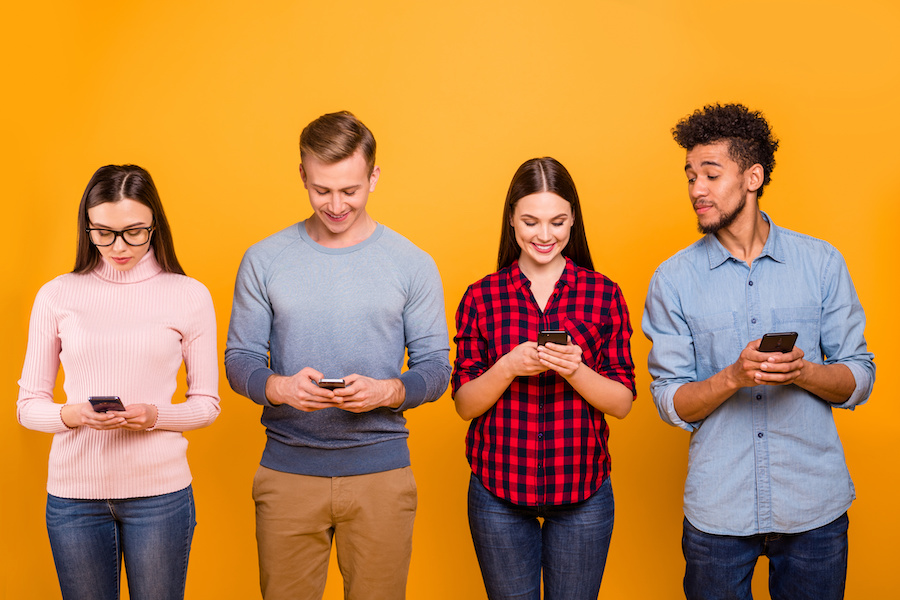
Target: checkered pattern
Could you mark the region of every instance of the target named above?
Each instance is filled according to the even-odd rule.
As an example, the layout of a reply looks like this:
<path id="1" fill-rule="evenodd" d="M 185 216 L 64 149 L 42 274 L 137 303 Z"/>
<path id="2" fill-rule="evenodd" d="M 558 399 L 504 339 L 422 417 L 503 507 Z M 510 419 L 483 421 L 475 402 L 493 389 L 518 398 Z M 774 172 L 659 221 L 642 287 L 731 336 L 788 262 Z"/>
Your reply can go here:
<path id="1" fill-rule="evenodd" d="M 549 371 L 536 376 L 517 378 L 491 409 L 471 422 L 467 436 L 467 456 L 474 473 L 492 493 L 515 504 L 532 506 L 574 503 L 588 498 L 609 475 L 608 428 L 602 413 L 591 406 L 557 373 Z M 630 350 L 631 328 L 626 304 L 618 286 L 601 274 L 577 266 L 569 259 L 544 312 L 540 311 L 530 291 L 530 283 L 515 263 L 469 286 L 457 310 L 457 354 L 452 381 L 453 394 L 465 383 L 480 376 L 498 360 L 522 342 L 536 341 L 539 330 L 564 330 L 583 351 L 582 359 L 586 366 L 634 391 L 634 368 Z"/>

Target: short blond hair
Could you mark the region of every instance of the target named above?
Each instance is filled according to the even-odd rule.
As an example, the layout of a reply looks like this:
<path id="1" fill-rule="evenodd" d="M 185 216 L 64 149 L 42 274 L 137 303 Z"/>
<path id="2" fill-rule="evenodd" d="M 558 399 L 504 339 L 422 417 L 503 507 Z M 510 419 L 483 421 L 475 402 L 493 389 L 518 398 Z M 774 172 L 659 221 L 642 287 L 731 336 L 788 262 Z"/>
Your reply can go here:
<path id="1" fill-rule="evenodd" d="M 356 117 L 347 110 L 323 115 L 308 124 L 301 133 L 299 143 L 302 163 L 309 154 L 330 165 L 350 157 L 359 149 L 362 153 L 367 165 L 369 174 L 373 172 L 375 164 L 376 143 L 372 132 Z"/>

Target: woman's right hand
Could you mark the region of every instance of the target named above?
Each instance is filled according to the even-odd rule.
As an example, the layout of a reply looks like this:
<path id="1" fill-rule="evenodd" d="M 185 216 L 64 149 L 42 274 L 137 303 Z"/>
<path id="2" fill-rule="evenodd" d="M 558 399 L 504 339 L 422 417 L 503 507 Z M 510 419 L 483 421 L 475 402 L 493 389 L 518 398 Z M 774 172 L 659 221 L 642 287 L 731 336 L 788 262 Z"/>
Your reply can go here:
<path id="1" fill-rule="evenodd" d="M 486 371 L 482 375 L 463 384 L 456 392 L 454 398 L 457 412 L 463 419 L 468 420 L 482 415 L 496 403 L 516 377 L 537 375 L 549 369 L 539 361 L 536 342 L 529 341 L 520 344 L 501 357 Z"/>
<path id="2" fill-rule="evenodd" d="M 121 427 L 125 422 L 125 418 L 113 411 L 100 413 L 94 411 L 92 405 L 87 402 L 82 403 L 70 404 L 64 405 L 61 410 L 61 418 L 65 425 L 71 429 L 86 426 L 94 429 L 103 430 L 115 429 Z"/>
<path id="3" fill-rule="evenodd" d="M 541 363 L 537 350 L 537 343 L 534 341 L 526 341 L 519 345 L 502 357 L 498 362 L 503 362 L 505 370 L 511 379 L 521 376 L 530 376 L 537 375 L 548 370 L 546 366 Z"/>

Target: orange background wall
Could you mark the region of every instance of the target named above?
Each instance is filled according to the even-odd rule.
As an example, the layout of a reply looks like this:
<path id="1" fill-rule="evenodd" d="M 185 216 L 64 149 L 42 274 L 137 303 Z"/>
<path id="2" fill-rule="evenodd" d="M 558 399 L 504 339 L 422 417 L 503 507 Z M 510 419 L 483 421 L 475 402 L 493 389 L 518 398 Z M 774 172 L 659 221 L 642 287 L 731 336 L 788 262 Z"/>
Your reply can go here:
<path id="1" fill-rule="evenodd" d="M 435 256 L 444 281 L 449 323 L 465 286 L 493 269 L 502 200 L 514 169 L 528 157 L 551 155 L 562 161 L 574 176 L 584 202 L 588 235 L 597 268 L 622 285 L 638 331 L 646 287 L 657 264 L 697 238 L 682 171 L 683 155 L 668 133 L 678 119 L 704 103 L 738 101 L 764 111 L 783 142 L 763 205 L 778 224 L 827 239 L 843 251 L 869 319 L 867 338 L 878 365 L 878 382 L 868 406 L 836 415 L 859 497 L 852 509 L 848 599 L 886 598 L 896 593 L 899 410 L 892 389 L 898 375 L 895 254 L 897 246 L 900 65 L 900 8 L 889 0 L 713 2 L 662 0 L 375 2 L 361 0 L 240 2 L 55 0 L 7 3 L 0 31 L 3 92 L 1 171 L 4 213 L 1 313 L 5 347 L 0 384 L 7 407 L 0 422 L 0 599 L 59 597 L 43 520 L 49 435 L 26 430 L 15 423 L 14 408 L 32 301 L 41 284 L 72 267 L 77 203 L 93 170 L 106 163 L 139 163 L 152 173 L 162 194 L 184 268 L 211 289 L 218 315 L 221 353 L 228 324 L 233 281 L 241 255 L 250 244 L 310 213 L 297 170 L 297 136 L 305 123 L 328 111 L 351 109 L 375 131 L 382 176 L 370 212 Z M 638 332 L 632 346 L 638 365 L 638 402 L 628 419 L 611 424 L 617 516 L 602 598 L 678 599 L 683 565 L 680 553 L 681 497 L 688 435 L 661 423 L 650 400 L 646 340 Z M 188 599 L 258 597 L 251 481 L 264 441 L 258 407 L 230 390 L 222 373 L 222 415 L 212 427 L 189 434 L 199 518 L 189 572 Z M 485 597 L 465 520 L 464 425 L 448 397 L 408 413 L 420 499 L 409 588 L 410 599 L 477 599 Z M 326 598 L 341 598 L 339 575 L 333 568 Z M 763 599 L 764 560 L 754 585 Z"/>

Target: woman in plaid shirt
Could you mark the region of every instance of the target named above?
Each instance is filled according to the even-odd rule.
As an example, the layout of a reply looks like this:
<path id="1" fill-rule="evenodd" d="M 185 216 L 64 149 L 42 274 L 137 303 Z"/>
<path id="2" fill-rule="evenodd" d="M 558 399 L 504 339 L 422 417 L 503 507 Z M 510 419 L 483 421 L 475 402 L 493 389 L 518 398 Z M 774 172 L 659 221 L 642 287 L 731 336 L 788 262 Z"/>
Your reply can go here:
<path id="1" fill-rule="evenodd" d="M 632 333 L 626 304 L 618 285 L 593 270 L 575 184 L 564 166 L 550 157 L 526 161 L 514 175 L 505 202 L 497 271 L 468 287 L 457 311 L 457 354 L 451 387 L 459 415 L 471 422 L 467 436 L 467 456 L 472 468 L 468 500 L 470 528 L 489 599 L 540 599 L 541 571 L 547 600 L 597 599 L 613 527 L 614 513 L 606 414 L 622 419 L 629 413 L 635 395 L 634 370 L 629 341 Z M 568 343 L 537 345 L 539 331 L 565 330 Z"/>

